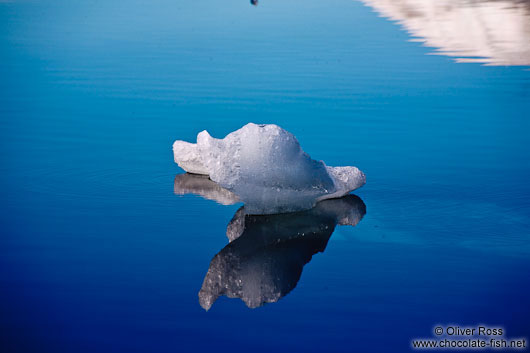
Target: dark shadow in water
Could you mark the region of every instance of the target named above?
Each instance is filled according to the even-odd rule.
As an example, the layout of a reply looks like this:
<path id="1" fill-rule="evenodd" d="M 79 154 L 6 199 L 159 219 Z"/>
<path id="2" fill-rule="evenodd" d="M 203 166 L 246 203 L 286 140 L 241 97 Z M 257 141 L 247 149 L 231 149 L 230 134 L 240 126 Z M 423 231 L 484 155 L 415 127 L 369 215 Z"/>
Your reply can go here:
<path id="1" fill-rule="evenodd" d="M 250 0 L 250 2 L 252 5 L 257 6 L 258 4 L 258 0 Z"/>
<path id="2" fill-rule="evenodd" d="M 229 243 L 212 259 L 199 294 L 199 303 L 207 311 L 219 297 L 224 295 L 231 298 L 240 298 L 250 308 L 255 308 L 267 303 L 276 302 L 295 288 L 301 275 L 304 265 L 308 263 L 314 254 L 324 251 L 329 239 L 337 225 L 357 225 L 366 213 L 366 206 L 358 196 L 348 195 L 341 198 L 326 200 L 318 203 L 313 209 L 301 212 L 270 215 L 246 215 L 244 206 L 238 209 L 227 227 L 226 233 Z M 223 204 L 232 204 L 238 202 L 237 196 L 213 182 L 208 177 L 186 173 L 175 176 L 174 190 L 177 195 L 192 193 Z"/>
<path id="3" fill-rule="evenodd" d="M 304 265 L 309 262 L 314 254 L 324 251 L 337 224 L 355 226 L 362 218 L 366 212 L 365 204 L 358 196 L 348 195 L 342 198 L 322 201 L 314 208 L 308 211 L 284 214 L 258 216 L 254 215 L 245 215 L 243 207 L 238 210 L 228 226 L 227 233 L 230 243 L 213 258 L 199 294 L 200 305 L 207 310 L 211 307 L 218 297 L 224 295 L 231 298 L 239 298 L 250 308 L 255 308 L 267 303 L 276 302 L 295 288 L 300 278 Z"/>

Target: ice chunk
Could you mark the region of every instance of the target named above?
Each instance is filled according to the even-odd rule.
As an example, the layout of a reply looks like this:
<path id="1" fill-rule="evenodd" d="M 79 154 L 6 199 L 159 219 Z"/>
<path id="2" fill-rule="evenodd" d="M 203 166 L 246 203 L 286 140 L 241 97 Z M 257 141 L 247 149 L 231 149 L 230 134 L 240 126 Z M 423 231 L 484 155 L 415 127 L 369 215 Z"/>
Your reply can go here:
<path id="1" fill-rule="evenodd" d="M 246 215 L 246 206 L 239 209 L 227 228 L 227 235 L 230 241 L 212 260 L 199 293 L 199 304 L 208 311 L 218 297 L 224 295 L 231 298 L 240 298 L 249 308 L 255 308 L 267 303 L 276 302 L 295 288 L 300 278 L 304 265 L 309 262 L 314 254 L 325 251 L 327 243 L 337 224 L 356 225 L 366 213 L 366 206 L 358 196 L 348 195 L 341 198 L 319 202 L 316 207 L 308 211 L 270 215 Z"/>
<path id="2" fill-rule="evenodd" d="M 236 194 L 245 205 L 247 214 L 267 214 L 297 211 L 312 208 L 318 201 L 342 196 L 360 187 L 365 184 L 365 175 L 355 167 L 328 167 L 321 161 L 315 161 L 301 149 L 297 139 L 290 133 L 276 125 L 259 125 L 251 123 L 229 134 L 223 139 L 217 139 L 210 136 L 206 130 L 197 135 L 197 144 L 177 140 L 173 145 L 174 158 L 176 163 L 187 172 L 208 175 L 214 182 Z"/>
<path id="3" fill-rule="evenodd" d="M 199 152 L 197 144 L 176 140 L 173 145 L 174 157 L 176 163 L 183 169 L 187 172 L 190 173 L 208 175 L 208 171 L 202 162 L 202 159 Z"/>

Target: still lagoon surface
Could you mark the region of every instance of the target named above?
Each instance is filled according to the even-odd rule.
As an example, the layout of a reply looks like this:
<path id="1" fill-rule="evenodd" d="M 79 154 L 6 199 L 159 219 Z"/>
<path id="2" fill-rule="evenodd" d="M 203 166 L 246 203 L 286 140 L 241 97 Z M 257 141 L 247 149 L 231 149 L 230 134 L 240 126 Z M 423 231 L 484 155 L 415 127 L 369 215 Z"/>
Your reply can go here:
<path id="1" fill-rule="evenodd" d="M 211 1 L 52 1 L 0 1 L 0 196 L 0 352 L 405 352 L 414 337 L 433 337 L 433 326 L 453 324 L 462 327 L 480 324 L 504 327 L 506 338 L 530 337 L 530 49 L 530 5 L 527 1 L 313 0 L 261 0 L 257 7 L 244 0 Z M 294 215 L 241 218 L 239 204 L 227 206 L 192 194 L 179 195 L 183 187 L 202 188 L 205 195 L 217 192 L 206 181 L 187 176 L 173 161 L 171 144 L 176 139 L 192 141 L 203 128 L 220 138 L 249 122 L 277 124 L 296 135 L 306 153 L 331 165 L 356 165 L 367 174 L 367 185 L 339 203 Z M 353 209 L 349 222 L 338 222 L 335 215 L 346 207 Z M 286 240 L 276 245 L 272 231 Z M 220 291 L 215 280 L 232 287 Z M 242 235 L 229 244 L 233 232 Z"/>

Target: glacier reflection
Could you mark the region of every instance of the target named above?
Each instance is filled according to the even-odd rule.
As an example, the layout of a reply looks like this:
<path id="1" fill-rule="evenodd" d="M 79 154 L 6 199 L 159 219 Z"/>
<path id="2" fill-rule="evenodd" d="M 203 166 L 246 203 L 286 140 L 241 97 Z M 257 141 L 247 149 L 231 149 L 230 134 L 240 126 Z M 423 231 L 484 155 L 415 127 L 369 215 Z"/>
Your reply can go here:
<path id="1" fill-rule="evenodd" d="M 437 48 L 434 53 L 454 57 L 456 62 L 477 62 L 489 65 L 530 65 L 530 0 L 418 0 L 360 0 L 365 4 L 371 7 L 382 16 L 398 22 L 413 36 L 427 46 Z"/>
<path id="2" fill-rule="evenodd" d="M 199 293 L 199 303 L 207 311 L 219 297 L 224 295 L 231 298 L 239 298 L 250 308 L 255 308 L 267 303 L 276 302 L 295 288 L 305 265 L 309 262 L 314 254 L 324 251 L 329 239 L 337 225 L 357 225 L 366 213 L 366 206 L 358 196 L 348 195 L 340 198 L 321 201 L 312 209 L 300 212 L 268 215 L 246 215 L 244 206 L 238 209 L 227 227 L 226 234 L 230 243 L 213 257 Z M 205 176 L 186 173 L 175 176 L 174 189 L 176 195 L 192 193 L 225 205 L 237 203 L 238 199 L 234 194 L 218 185 Z"/>

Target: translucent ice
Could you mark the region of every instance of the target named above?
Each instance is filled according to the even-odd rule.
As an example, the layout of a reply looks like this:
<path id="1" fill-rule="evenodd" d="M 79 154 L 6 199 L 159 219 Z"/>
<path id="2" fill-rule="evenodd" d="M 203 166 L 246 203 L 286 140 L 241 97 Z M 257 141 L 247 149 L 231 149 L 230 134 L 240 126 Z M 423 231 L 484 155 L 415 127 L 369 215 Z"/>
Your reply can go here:
<path id="1" fill-rule="evenodd" d="M 251 123 L 229 134 L 223 139 L 217 139 L 210 136 L 206 130 L 198 134 L 196 144 L 177 140 L 173 145 L 174 158 L 176 163 L 187 172 L 207 175 L 215 182 L 234 193 L 244 203 L 247 214 L 269 214 L 310 209 L 320 200 L 340 197 L 365 184 L 365 175 L 355 167 L 328 167 L 321 161 L 315 161 L 301 149 L 297 139 L 290 133 L 276 125 L 259 125 Z"/>

